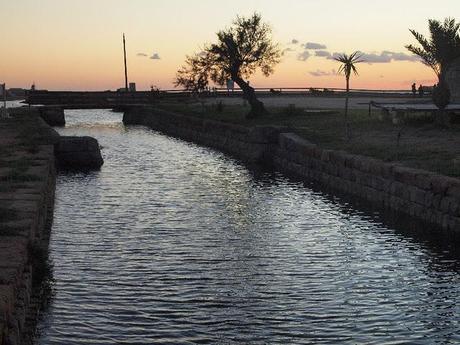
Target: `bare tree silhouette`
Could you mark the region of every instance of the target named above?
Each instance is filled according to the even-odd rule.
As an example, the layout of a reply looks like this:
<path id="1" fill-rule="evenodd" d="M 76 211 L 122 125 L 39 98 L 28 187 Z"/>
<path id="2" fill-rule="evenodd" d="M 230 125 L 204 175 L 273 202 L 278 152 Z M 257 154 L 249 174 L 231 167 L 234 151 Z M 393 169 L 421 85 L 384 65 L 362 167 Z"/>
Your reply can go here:
<path id="1" fill-rule="evenodd" d="M 262 22 L 261 14 L 255 13 L 249 17 L 237 17 L 230 28 L 217 32 L 217 43 L 206 46 L 202 52 L 186 58 L 185 65 L 178 70 L 176 77 L 175 85 L 184 87 L 189 90 L 197 91 L 203 89 L 212 81 L 222 86 L 231 78 L 241 89 L 245 98 L 252 108 L 247 116 L 248 118 L 262 115 L 267 112 L 263 103 L 257 99 L 254 88 L 249 85 L 248 78 L 260 69 L 264 75 L 268 76 L 274 72 L 274 66 L 279 63 L 282 54 L 278 45 L 272 42 L 270 25 Z"/>

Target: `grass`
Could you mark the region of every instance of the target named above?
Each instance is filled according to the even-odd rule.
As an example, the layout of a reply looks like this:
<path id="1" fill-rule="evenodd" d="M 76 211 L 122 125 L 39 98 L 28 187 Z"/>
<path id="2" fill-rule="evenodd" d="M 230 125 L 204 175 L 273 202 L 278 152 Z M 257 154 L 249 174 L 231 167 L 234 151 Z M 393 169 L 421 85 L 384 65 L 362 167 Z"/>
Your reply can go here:
<path id="1" fill-rule="evenodd" d="M 416 114 L 409 114 L 405 119 L 404 123 L 395 125 L 390 120 L 381 120 L 379 111 L 369 116 L 368 110 L 350 110 L 349 114 L 351 133 L 351 140 L 345 139 L 345 129 L 342 109 L 332 109 L 328 112 L 297 108 L 293 106 L 268 108 L 269 115 L 254 119 L 246 119 L 245 115 L 249 110 L 248 105 L 240 104 L 228 105 L 163 101 L 157 105 L 163 109 L 193 116 L 247 126 L 264 125 L 282 126 L 312 142 L 317 144 L 324 148 L 338 150 L 344 150 L 348 152 L 372 157 L 389 162 L 394 162 L 416 168 L 423 169 L 450 176 L 460 177 L 460 124 L 454 122 L 450 128 L 441 128 L 433 123 L 431 114 L 420 113 Z"/>

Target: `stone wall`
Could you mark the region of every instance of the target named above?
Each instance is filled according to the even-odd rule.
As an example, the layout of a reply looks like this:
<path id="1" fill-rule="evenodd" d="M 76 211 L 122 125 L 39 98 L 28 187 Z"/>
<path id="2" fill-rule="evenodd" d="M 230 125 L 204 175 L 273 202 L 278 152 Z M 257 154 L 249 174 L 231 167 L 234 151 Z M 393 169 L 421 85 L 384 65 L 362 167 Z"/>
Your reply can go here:
<path id="1" fill-rule="evenodd" d="M 0 203 L 2 214 L 0 221 L 0 345 L 30 344 L 37 319 L 38 310 L 41 304 L 41 287 L 33 282 L 38 280 L 43 263 L 36 257 L 41 253 L 46 253 L 52 220 L 56 176 L 54 152 L 53 144 L 47 139 L 33 148 L 25 149 L 11 141 L 11 145 L 1 147 L 3 153 L 0 168 Z M 37 115 L 36 130 L 46 136 L 54 136 L 53 132 Z M 9 129 L 5 134 L 10 133 L 12 138 L 17 138 L 20 134 Z M 27 117 L 20 121 L 30 121 Z"/>
<path id="2" fill-rule="evenodd" d="M 279 137 L 278 144 L 274 152 L 273 161 L 274 166 L 284 172 L 304 178 L 368 201 L 379 207 L 405 214 L 426 222 L 434 224 L 448 230 L 460 232 L 460 180 L 428 172 L 423 170 L 413 169 L 367 157 L 349 154 L 345 152 L 323 149 L 291 133 L 282 133 Z"/>
<path id="3" fill-rule="evenodd" d="M 263 163 L 269 161 L 271 156 L 270 149 L 275 146 L 282 128 L 268 127 L 254 127 L 252 128 L 177 114 L 151 107 L 143 106 L 132 107 L 124 113 L 123 122 L 126 124 L 138 124 L 147 126 L 173 136 L 186 140 L 212 147 L 235 156 L 244 161 L 251 163 Z"/>
<path id="4" fill-rule="evenodd" d="M 180 138 L 216 148 L 229 153 L 245 161 L 269 164 L 281 171 L 360 198 L 382 208 L 408 215 L 451 231 L 460 232 L 460 180 L 420 170 L 405 167 L 362 156 L 352 155 L 342 151 L 335 151 L 323 149 L 292 133 L 284 133 L 282 128 L 261 127 L 249 128 L 172 113 L 153 108 L 137 107 L 126 112 L 123 120 L 125 124 L 141 124 Z"/>

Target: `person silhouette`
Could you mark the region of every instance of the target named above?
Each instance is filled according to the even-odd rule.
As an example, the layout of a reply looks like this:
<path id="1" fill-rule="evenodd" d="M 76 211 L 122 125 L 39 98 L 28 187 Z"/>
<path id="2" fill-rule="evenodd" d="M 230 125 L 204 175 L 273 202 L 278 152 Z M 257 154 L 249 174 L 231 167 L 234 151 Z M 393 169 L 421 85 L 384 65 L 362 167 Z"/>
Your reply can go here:
<path id="1" fill-rule="evenodd" d="M 412 93 L 415 98 L 417 90 L 416 87 L 416 83 L 413 83 L 411 87 L 412 89 Z"/>
<path id="2" fill-rule="evenodd" d="M 418 90 L 419 96 L 422 97 L 424 96 L 424 92 L 423 87 L 420 83 Z"/>

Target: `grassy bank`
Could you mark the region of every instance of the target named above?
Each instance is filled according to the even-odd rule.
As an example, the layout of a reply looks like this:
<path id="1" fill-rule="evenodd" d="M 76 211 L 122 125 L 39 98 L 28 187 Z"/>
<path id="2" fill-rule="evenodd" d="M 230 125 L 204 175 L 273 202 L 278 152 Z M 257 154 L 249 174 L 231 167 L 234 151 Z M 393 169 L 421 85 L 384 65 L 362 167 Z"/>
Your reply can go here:
<path id="1" fill-rule="evenodd" d="M 328 149 L 343 150 L 351 153 L 369 156 L 391 162 L 396 162 L 410 167 L 422 169 L 454 177 L 460 177 L 460 123 L 455 123 L 448 129 L 440 127 L 433 123 L 430 114 L 419 113 L 408 116 L 403 123 L 394 125 L 390 120 L 381 120 L 380 111 L 374 110 L 370 117 L 367 110 L 350 110 L 350 119 L 352 135 L 350 141 L 345 138 L 343 109 L 330 109 L 329 111 L 299 108 L 293 106 L 268 108 L 269 114 L 263 117 L 249 120 L 244 118 L 249 109 L 244 103 L 231 105 L 215 103 L 184 102 L 164 101 L 157 104 L 160 108 L 194 116 L 248 126 L 263 125 L 283 126 L 312 142 Z"/>

